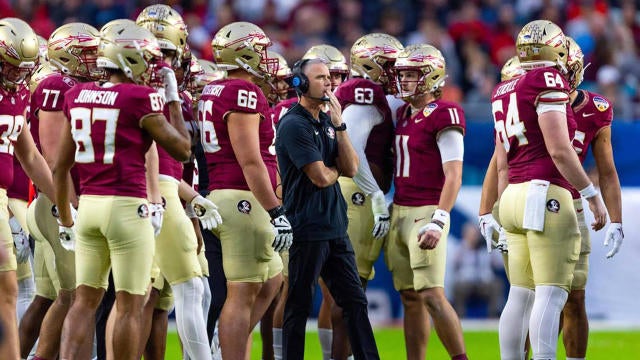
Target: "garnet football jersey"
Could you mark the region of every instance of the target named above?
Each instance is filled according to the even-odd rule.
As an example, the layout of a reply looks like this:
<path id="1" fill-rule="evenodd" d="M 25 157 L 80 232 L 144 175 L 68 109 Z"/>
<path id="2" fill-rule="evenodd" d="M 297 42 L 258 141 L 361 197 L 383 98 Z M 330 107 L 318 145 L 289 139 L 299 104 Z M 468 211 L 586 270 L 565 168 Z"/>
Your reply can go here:
<path id="1" fill-rule="evenodd" d="M 4 189 L 8 189 L 13 182 L 13 167 L 14 145 L 26 124 L 25 118 L 24 118 L 29 99 L 29 93 L 20 88 L 13 92 L 0 87 L 0 170 L 0 188 Z"/>
<path id="2" fill-rule="evenodd" d="M 164 149 L 160 146 L 158 146 L 159 166 L 159 174 L 169 176 L 178 181 L 182 179 L 183 171 L 183 164 L 179 161 L 175 159 Z M 184 91 L 180 95 L 182 102 L 181 106 L 183 119 L 185 123 L 193 120 L 192 103 L 190 96 L 186 95 Z M 170 114 L 169 107 L 166 103 L 163 112 L 168 121 L 170 119 Z"/>
<path id="3" fill-rule="evenodd" d="M 394 160 L 395 166 L 394 182 L 395 188 L 394 203 L 405 206 L 415 206 L 438 205 L 445 178 L 443 170 L 441 157 L 437 142 L 438 137 L 441 132 L 448 129 L 459 129 L 464 136 L 466 124 L 464 112 L 458 104 L 441 100 L 437 100 L 428 104 L 418 113 L 411 115 L 410 110 L 410 104 L 406 104 L 398 110 L 398 119 L 395 134 Z"/>
<path id="4" fill-rule="evenodd" d="M 520 77 L 498 84 L 492 94 L 492 109 L 494 120 L 496 136 L 496 141 L 501 141 L 507 153 L 509 183 L 515 184 L 537 179 L 545 180 L 567 189 L 571 189 L 570 185 L 559 172 L 552 160 L 546 148 L 543 136 L 538 122 L 537 105 L 546 103 L 557 104 L 565 103 L 568 129 L 567 139 L 572 139 L 575 131 L 576 126 L 572 111 L 569 104 L 569 84 L 556 68 L 547 67 L 530 71 Z"/>
<path id="5" fill-rule="evenodd" d="M 16 157 L 14 157 L 13 163 L 13 182 L 7 190 L 7 197 L 27 201 L 29 200 L 29 179 L 22 167 L 20 163 Z"/>
<path id="6" fill-rule="evenodd" d="M 280 119 L 291 107 L 298 103 L 298 99 L 297 97 L 293 97 L 279 102 L 272 110 L 272 119 L 275 125 L 276 124 L 277 124 Z"/>
<path id="7" fill-rule="evenodd" d="M 581 93 L 579 102 L 572 107 L 577 126 L 573 140 L 573 146 L 577 153 L 581 162 L 585 160 L 589 146 L 600 130 L 605 127 L 611 126 L 613 118 L 613 110 L 608 100 L 601 95 L 584 90 L 577 90 Z M 581 197 L 577 190 L 572 189 L 572 195 L 575 200 Z"/>
<path id="8" fill-rule="evenodd" d="M 208 190 L 227 189 L 250 190 L 241 168 L 235 156 L 229 137 L 226 117 L 229 113 L 234 112 L 253 114 L 260 114 L 261 119 L 258 132 L 261 156 L 266 165 L 275 155 L 273 122 L 267 117 L 270 111 L 267 100 L 259 87 L 253 83 L 240 79 L 225 79 L 212 82 L 203 89 L 201 99 L 198 106 L 198 119 L 200 123 L 201 139 L 207 162 L 207 167 L 210 181 Z M 272 184 L 275 189 L 276 173 L 276 168 L 267 166 Z"/>
<path id="9" fill-rule="evenodd" d="M 75 165 L 78 169 L 80 178 L 80 192 L 84 195 L 114 195 L 146 198 L 145 155 L 152 142 L 152 138 L 141 126 L 141 119 L 152 114 L 162 114 L 164 103 L 161 95 L 151 88 L 128 83 L 115 84 L 109 87 L 102 87 L 94 83 L 84 83 L 76 86 L 67 92 L 63 110 L 70 122 L 72 135 L 76 144 Z"/>
<path id="10" fill-rule="evenodd" d="M 53 73 L 41 80 L 36 89 L 31 96 L 30 109 L 30 130 L 35 143 L 39 150 L 41 150 L 40 144 L 38 110 L 42 110 L 51 112 L 62 111 L 66 92 L 78 83 L 75 79 L 58 73 Z"/>
<path id="11" fill-rule="evenodd" d="M 383 117 L 383 122 L 373 127 L 367 141 L 365 152 L 368 161 L 376 165 L 386 173 L 392 170 L 393 163 L 392 162 L 393 125 L 392 114 L 385 94 L 382 86 L 367 79 L 359 78 L 353 78 L 343 83 L 336 89 L 335 94 L 341 104 L 342 110 L 351 104 L 366 105 L 371 105 L 375 106 Z"/>

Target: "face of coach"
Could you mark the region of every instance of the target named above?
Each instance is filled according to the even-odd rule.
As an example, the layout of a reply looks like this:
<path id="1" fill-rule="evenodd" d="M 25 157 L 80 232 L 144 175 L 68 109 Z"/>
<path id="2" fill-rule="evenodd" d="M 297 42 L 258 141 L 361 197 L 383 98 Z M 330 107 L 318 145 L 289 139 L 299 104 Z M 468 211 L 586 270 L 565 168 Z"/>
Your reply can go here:
<path id="1" fill-rule="evenodd" d="M 323 104 L 322 97 L 328 97 L 331 92 L 331 76 L 327 65 L 320 61 L 311 60 L 303 69 L 303 73 L 307 76 L 309 83 L 309 87 L 307 92 L 302 97 L 309 100 L 309 105 L 313 104 L 317 106 Z"/>

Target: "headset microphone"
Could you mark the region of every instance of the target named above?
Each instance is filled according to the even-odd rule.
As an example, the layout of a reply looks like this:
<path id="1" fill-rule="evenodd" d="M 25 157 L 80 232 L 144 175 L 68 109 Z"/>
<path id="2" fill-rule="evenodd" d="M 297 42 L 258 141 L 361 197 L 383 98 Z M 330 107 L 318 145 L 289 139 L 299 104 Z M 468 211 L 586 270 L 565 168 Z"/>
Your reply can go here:
<path id="1" fill-rule="evenodd" d="M 314 100 L 318 100 L 324 102 L 330 102 L 330 98 L 328 96 L 316 97 L 311 96 L 307 94 L 303 94 L 302 96 L 304 96 Z"/>

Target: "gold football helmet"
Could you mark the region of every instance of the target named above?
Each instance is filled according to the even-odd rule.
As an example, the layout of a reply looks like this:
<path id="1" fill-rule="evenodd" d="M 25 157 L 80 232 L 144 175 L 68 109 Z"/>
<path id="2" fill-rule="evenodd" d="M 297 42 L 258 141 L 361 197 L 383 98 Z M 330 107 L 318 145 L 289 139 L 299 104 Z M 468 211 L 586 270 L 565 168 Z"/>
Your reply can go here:
<path id="1" fill-rule="evenodd" d="M 149 30 L 155 35 L 162 50 L 176 51 L 176 55 L 174 61 L 174 69 L 182 63 L 188 34 L 187 27 L 181 15 L 174 9 L 167 5 L 161 4 L 155 4 L 146 7 L 139 15 L 136 20 L 136 24 Z"/>
<path id="2" fill-rule="evenodd" d="M 500 72 L 501 76 L 501 81 L 507 81 L 525 74 L 526 72 L 521 66 L 518 56 L 513 56 L 504 64 Z"/>
<path id="3" fill-rule="evenodd" d="M 0 57 L 1 79 L 2 85 L 8 89 L 15 89 L 17 85 L 24 84 L 25 81 L 35 69 L 39 60 L 39 48 L 37 36 L 31 27 L 25 22 L 17 18 L 5 18 L 0 20 Z"/>
<path id="4" fill-rule="evenodd" d="M 535 20 L 525 25 L 517 36 L 516 47 L 520 62 L 523 69 L 528 70 L 544 67 L 557 66 L 561 72 L 566 73 L 566 67 L 568 52 L 566 38 L 560 27 L 548 20 Z"/>
<path id="5" fill-rule="evenodd" d="M 133 20 L 127 19 L 116 19 L 110 21 L 101 27 L 100 32 L 100 36 L 102 37 L 109 34 L 110 31 L 114 29 L 112 28 L 117 25 L 136 25 L 136 24 Z"/>
<path id="6" fill-rule="evenodd" d="M 89 24 L 75 22 L 63 25 L 53 32 L 48 41 L 48 54 L 49 62 L 63 73 L 70 76 L 88 79 L 98 79 L 101 75 L 101 71 L 97 70 L 96 63 L 97 52 L 100 36 L 99 31 Z"/>
<path id="7" fill-rule="evenodd" d="M 395 62 L 394 69 L 396 74 L 400 71 L 417 71 L 419 76 L 415 90 L 411 91 L 403 90 L 402 85 L 407 81 L 398 79 L 397 90 L 398 88 L 398 96 L 402 98 L 409 98 L 415 95 L 437 92 L 444 84 L 446 67 L 445 59 L 439 50 L 431 45 L 422 44 L 408 46 L 400 52 Z"/>
<path id="8" fill-rule="evenodd" d="M 162 59 L 162 54 L 158 42 L 150 31 L 141 27 L 125 23 L 113 25 L 109 31 L 101 37 L 98 52 L 97 64 L 99 68 L 112 69 L 120 69 L 130 79 L 136 83 L 149 85 L 154 77 L 156 68 Z"/>
<path id="9" fill-rule="evenodd" d="M 285 99 L 286 99 L 290 88 L 288 80 L 292 75 L 292 71 L 289 67 L 285 58 L 280 54 L 274 51 L 267 50 L 267 54 L 268 58 L 277 59 L 278 62 L 275 74 L 258 82 L 258 83 L 269 102 L 273 104 Z"/>
<path id="10" fill-rule="evenodd" d="M 193 97 L 195 102 L 199 101 L 202 90 L 207 84 L 214 81 L 226 78 L 226 71 L 220 70 L 214 62 L 201 59 L 196 59 L 194 55 L 192 58 L 191 72 L 192 78 L 189 89 Z"/>
<path id="11" fill-rule="evenodd" d="M 573 38 L 567 36 L 568 56 L 567 61 L 568 75 L 568 79 L 571 91 L 575 91 L 582 81 L 583 81 L 585 68 L 584 63 L 584 55 L 580 47 Z"/>
<path id="12" fill-rule="evenodd" d="M 341 74 L 344 81 L 349 73 L 349 68 L 346 62 L 345 56 L 336 48 L 330 45 L 317 45 L 312 47 L 303 55 L 302 59 L 321 59 L 326 62 L 326 63 L 329 68 L 330 73 L 337 73 Z"/>
<path id="13" fill-rule="evenodd" d="M 32 95 L 36 89 L 39 83 L 45 78 L 50 75 L 58 72 L 58 70 L 50 65 L 48 62 L 41 62 L 38 67 L 33 73 L 30 78 L 29 83 L 29 89 Z"/>
<path id="14" fill-rule="evenodd" d="M 212 41 L 212 46 L 216 63 L 221 70 L 234 70 L 240 68 L 261 79 L 270 76 L 274 76 L 277 71 L 278 61 L 274 58 L 269 58 L 266 51 L 267 47 L 271 46 L 271 41 L 260 27 L 251 23 L 245 22 L 234 22 L 223 27 L 217 32 Z"/>
<path id="15" fill-rule="evenodd" d="M 39 61 L 40 63 L 47 62 L 48 60 L 48 48 L 47 39 L 39 35 L 37 35 L 38 42 L 39 48 Z"/>
<path id="16" fill-rule="evenodd" d="M 375 82 L 382 84 L 385 89 L 388 93 L 394 93 L 396 89 L 394 84 L 393 67 L 398 55 L 404 48 L 402 44 L 393 36 L 381 33 L 373 33 L 363 36 L 355 41 L 351 49 L 351 68 L 360 76 L 370 79 Z"/>

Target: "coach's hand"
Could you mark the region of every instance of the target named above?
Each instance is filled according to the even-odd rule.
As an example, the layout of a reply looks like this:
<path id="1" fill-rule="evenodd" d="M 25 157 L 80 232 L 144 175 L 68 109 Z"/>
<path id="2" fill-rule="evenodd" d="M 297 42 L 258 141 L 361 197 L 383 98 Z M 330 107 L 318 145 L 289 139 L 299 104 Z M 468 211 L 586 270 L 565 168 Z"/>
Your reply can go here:
<path id="1" fill-rule="evenodd" d="M 371 194 L 372 208 L 374 219 L 374 226 L 372 234 L 376 239 L 381 239 L 385 237 L 388 232 L 390 228 L 390 217 L 389 213 L 384 196 L 384 193 L 380 190 L 379 190 Z"/>
<path id="2" fill-rule="evenodd" d="M 218 211 L 218 207 L 214 203 L 200 195 L 198 195 L 192 199 L 190 203 L 193 208 L 196 215 L 200 221 L 204 229 L 211 230 L 216 228 L 222 223 L 222 219 Z"/>
<path id="3" fill-rule="evenodd" d="M 609 258 L 613 257 L 619 250 L 624 238 L 624 235 L 621 223 L 611 223 L 607 229 L 604 242 L 604 246 L 609 246 L 609 244 L 612 244 L 612 249 L 607 253 L 606 257 Z"/>

